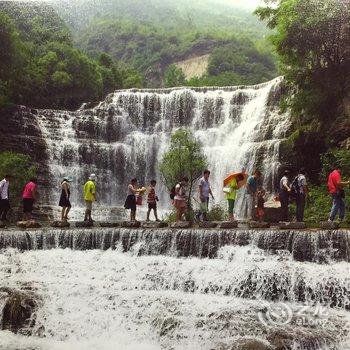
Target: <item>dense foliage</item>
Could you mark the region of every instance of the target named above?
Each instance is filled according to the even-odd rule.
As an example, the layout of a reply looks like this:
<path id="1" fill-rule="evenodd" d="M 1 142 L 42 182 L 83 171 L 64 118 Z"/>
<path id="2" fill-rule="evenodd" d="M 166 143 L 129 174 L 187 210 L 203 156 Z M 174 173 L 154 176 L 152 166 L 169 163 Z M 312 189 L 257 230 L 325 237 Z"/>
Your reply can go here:
<path id="1" fill-rule="evenodd" d="M 172 64 L 165 70 L 164 78 L 164 82 L 166 87 L 170 87 L 181 86 L 185 85 L 186 80 L 183 72 L 181 68 L 178 68 L 176 65 Z"/>
<path id="2" fill-rule="evenodd" d="M 0 179 L 2 180 L 6 174 L 12 176 L 10 188 L 10 199 L 12 204 L 18 204 L 20 200 L 21 196 L 22 190 L 26 182 L 31 178 L 36 176 L 36 170 L 35 166 L 31 165 L 31 161 L 29 157 L 25 155 L 12 152 L 2 152 L 0 155 Z"/>
<path id="3" fill-rule="evenodd" d="M 265 50 L 254 43 L 248 38 L 237 39 L 233 37 L 228 44 L 215 48 L 210 56 L 207 74 L 203 77 L 190 79 L 186 84 L 190 86 L 219 86 L 242 85 L 247 85 L 256 84 L 270 80 L 276 77 L 277 73 L 276 71 L 275 60 L 272 50 Z"/>
<path id="4" fill-rule="evenodd" d="M 164 74 L 168 66 L 189 57 L 198 56 L 214 52 L 211 62 L 214 66 L 218 61 L 221 65 L 221 72 L 208 72 L 205 78 L 199 81 L 191 81 L 187 85 L 216 85 L 251 84 L 268 80 L 277 75 L 271 48 L 263 38 L 267 31 L 264 24 L 259 24 L 249 11 L 239 10 L 212 0 L 198 1 L 162 1 L 154 0 L 142 1 L 136 0 L 129 2 L 104 0 L 99 5 L 98 11 L 93 12 L 94 5 L 86 1 L 78 2 L 73 9 L 79 5 L 79 10 L 86 13 L 88 18 L 84 24 L 78 19 L 72 18 L 72 6 L 68 14 L 62 7 L 58 5 L 58 10 L 76 29 L 75 42 L 79 47 L 90 55 L 96 57 L 101 51 L 106 52 L 115 58 L 131 64 L 146 77 L 145 84 L 150 87 L 158 87 L 165 82 Z M 233 66 L 235 74 L 231 74 Z M 224 46 L 224 52 L 219 50 Z M 229 57 L 223 57 L 228 52 Z"/>
<path id="5" fill-rule="evenodd" d="M 139 75 L 129 68 L 122 66 L 106 54 L 100 55 L 95 61 L 73 46 L 72 38 L 68 29 L 57 15 L 48 7 L 28 4 L 24 7 L 20 5 L 7 3 L 0 8 L 0 53 L 0 106 L 12 103 L 28 105 L 38 107 L 65 108 L 75 108 L 83 102 L 101 99 L 107 93 L 122 87 L 141 86 L 141 79 Z"/>
<path id="6" fill-rule="evenodd" d="M 350 2 L 335 0 L 275 0 L 266 2 L 267 6 L 259 8 L 256 12 L 261 18 L 268 21 L 268 25 L 276 30 L 272 39 L 279 57 L 282 71 L 290 88 L 288 96 L 284 102 L 284 107 L 291 108 L 294 124 L 294 131 L 289 141 L 290 151 L 290 158 L 294 161 L 293 167 L 306 166 L 314 179 L 319 171 L 321 166 L 320 155 L 330 147 L 336 146 L 350 135 L 343 132 L 340 137 L 335 137 L 336 130 L 335 125 L 340 125 L 347 120 L 345 102 L 350 85 Z"/>
<path id="7" fill-rule="evenodd" d="M 170 190 L 179 182 L 183 176 L 187 176 L 189 179 L 189 190 L 188 199 L 190 205 L 191 203 L 192 191 L 195 183 L 201 175 L 207 164 L 206 156 L 203 153 L 201 144 L 188 129 L 180 129 L 171 136 L 169 149 L 163 156 L 158 166 L 165 185 Z"/>
<path id="8" fill-rule="evenodd" d="M 319 179 L 320 185 L 313 185 L 309 186 L 309 194 L 307 200 L 305 215 L 307 220 L 312 223 L 317 223 L 321 221 L 326 221 L 328 218 L 332 203 L 332 199 L 328 192 L 327 185 L 327 180 L 330 173 L 335 167 L 339 167 L 341 170 L 343 180 L 350 180 L 350 170 L 349 166 L 350 162 L 350 151 L 345 149 L 332 149 L 325 153 L 321 157 L 321 171 L 319 175 Z M 347 187 L 345 200 L 346 204 L 346 216 L 345 221 L 350 224 L 350 192 Z"/>

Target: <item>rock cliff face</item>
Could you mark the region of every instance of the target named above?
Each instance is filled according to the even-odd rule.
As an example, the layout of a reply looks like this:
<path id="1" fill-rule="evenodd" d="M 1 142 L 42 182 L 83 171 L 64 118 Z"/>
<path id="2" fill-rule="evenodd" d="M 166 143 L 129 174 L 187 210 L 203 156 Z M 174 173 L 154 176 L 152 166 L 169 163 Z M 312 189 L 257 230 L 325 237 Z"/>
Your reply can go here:
<path id="1" fill-rule="evenodd" d="M 7 151 L 11 151 L 28 155 L 30 156 L 33 162 L 38 168 L 38 176 L 42 193 L 41 199 L 43 203 L 45 203 L 49 195 L 52 179 L 48 164 L 48 159 L 47 145 L 37 119 L 39 111 L 37 110 L 22 106 L 18 106 L 7 110 L 0 111 L 0 152 Z"/>

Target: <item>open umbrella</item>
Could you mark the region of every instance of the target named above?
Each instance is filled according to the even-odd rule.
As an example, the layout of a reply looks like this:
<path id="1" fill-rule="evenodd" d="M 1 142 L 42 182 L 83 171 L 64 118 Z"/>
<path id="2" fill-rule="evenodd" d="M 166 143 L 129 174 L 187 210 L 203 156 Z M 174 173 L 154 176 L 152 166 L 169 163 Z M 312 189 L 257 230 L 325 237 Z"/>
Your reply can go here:
<path id="1" fill-rule="evenodd" d="M 247 183 L 248 175 L 248 174 L 240 172 L 236 172 L 238 173 L 232 173 L 227 176 L 224 180 L 224 187 L 228 186 L 233 179 L 236 178 L 237 178 L 238 175 L 243 175 L 244 177 L 244 178 L 241 182 L 240 180 L 237 184 L 239 189 L 240 188 L 242 187 Z"/>

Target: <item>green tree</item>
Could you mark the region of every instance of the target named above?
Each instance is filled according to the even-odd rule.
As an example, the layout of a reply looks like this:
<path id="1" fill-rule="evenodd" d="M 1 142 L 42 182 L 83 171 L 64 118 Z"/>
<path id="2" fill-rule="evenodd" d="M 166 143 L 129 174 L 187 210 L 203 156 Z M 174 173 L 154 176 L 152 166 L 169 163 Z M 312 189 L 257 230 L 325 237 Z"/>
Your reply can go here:
<path id="1" fill-rule="evenodd" d="M 182 86 L 185 85 L 185 76 L 181 68 L 177 67 L 175 64 L 171 64 L 166 70 L 164 74 L 164 78 L 165 86 L 168 87 Z"/>
<path id="2" fill-rule="evenodd" d="M 18 205 L 20 201 L 21 197 L 21 193 L 24 186 L 27 181 L 31 178 L 36 176 L 37 168 L 31 164 L 31 160 L 29 156 L 17 153 L 11 152 L 2 152 L 0 155 L 0 177 L 2 180 L 5 175 L 12 175 L 12 178 L 10 186 L 10 197 L 12 204 Z"/>
<path id="3" fill-rule="evenodd" d="M 14 77 L 21 74 L 21 70 L 24 57 L 23 45 L 19 37 L 19 33 L 13 24 L 9 16 L 4 13 L 0 12 L 0 107 L 10 102 L 10 97 L 14 82 Z"/>
<path id="4" fill-rule="evenodd" d="M 203 171 L 207 166 L 207 159 L 203 153 L 201 144 L 188 129 L 180 129 L 171 136 L 169 149 L 163 156 L 158 166 L 160 172 L 162 176 L 164 183 L 169 190 L 180 181 L 183 176 L 188 176 L 189 180 L 189 190 L 188 203 L 191 208 L 191 200 L 194 182 L 201 176 Z"/>
<path id="5" fill-rule="evenodd" d="M 287 81 L 294 90 L 294 94 L 289 100 L 289 105 L 294 112 L 294 116 L 303 122 L 316 117 L 325 122 L 332 122 L 338 113 L 342 113 L 342 100 L 345 96 L 349 87 L 350 79 L 350 2 L 335 0 L 265 0 L 266 6 L 258 8 L 256 12 L 261 19 L 266 20 L 270 28 L 275 29 L 276 33 L 271 37 L 280 59 L 282 69 Z"/>

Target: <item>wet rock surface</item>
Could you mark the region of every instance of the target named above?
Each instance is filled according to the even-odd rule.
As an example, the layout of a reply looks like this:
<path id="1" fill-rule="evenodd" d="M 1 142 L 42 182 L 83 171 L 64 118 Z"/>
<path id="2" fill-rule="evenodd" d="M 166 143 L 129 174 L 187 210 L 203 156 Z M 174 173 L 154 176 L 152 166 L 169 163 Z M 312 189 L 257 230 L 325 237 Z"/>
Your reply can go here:
<path id="1" fill-rule="evenodd" d="M 321 228 L 327 230 L 335 230 L 339 229 L 340 226 L 339 223 L 335 222 L 330 222 L 326 221 L 328 222 L 322 222 L 321 224 Z"/>
<path id="2" fill-rule="evenodd" d="M 205 221 L 203 222 L 198 223 L 198 226 L 201 228 L 208 229 L 212 228 L 216 228 L 218 225 L 218 223 L 216 222 Z"/>
<path id="3" fill-rule="evenodd" d="M 125 221 L 121 223 L 121 227 L 126 228 L 140 228 L 141 226 L 141 222 L 137 221 Z"/>
<path id="4" fill-rule="evenodd" d="M 173 229 L 183 229 L 190 228 L 192 227 L 192 223 L 190 222 L 184 221 L 180 221 L 182 222 L 175 222 L 170 224 L 170 227 Z"/>
<path id="5" fill-rule="evenodd" d="M 296 230 L 302 229 L 306 229 L 306 224 L 303 222 L 280 222 L 278 225 L 279 228 L 283 230 L 298 229 Z"/>
<path id="6" fill-rule="evenodd" d="M 270 223 L 268 222 L 260 222 L 252 221 L 248 223 L 249 228 L 251 229 L 255 229 L 270 228 Z"/>
<path id="7" fill-rule="evenodd" d="M 29 335 L 31 334 L 31 327 L 35 324 L 35 319 L 34 314 L 39 305 L 39 300 L 37 296 L 32 292 L 28 291 L 21 291 L 9 288 L 3 287 L 0 290 L 0 300 L 4 302 L 4 306 L 2 311 L 1 330 L 8 330 L 15 333 L 21 332 L 22 334 Z"/>
<path id="8" fill-rule="evenodd" d="M 70 227 L 70 223 L 66 221 L 56 221 L 52 222 L 50 226 L 56 228 L 68 228 Z"/>
<path id="9" fill-rule="evenodd" d="M 77 228 L 90 228 L 94 226 L 94 223 L 91 221 L 83 221 L 81 222 L 76 222 L 75 225 Z"/>
<path id="10" fill-rule="evenodd" d="M 29 229 L 40 228 L 41 226 L 41 224 L 40 223 L 35 221 L 36 220 L 31 220 L 27 221 L 21 221 L 17 222 L 17 226 L 18 228 Z"/>
<path id="11" fill-rule="evenodd" d="M 224 222 L 218 222 L 218 228 L 223 229 L 234 229 L 238 227 L 238 222 L 236 221 L 228 221 Z"/>
<path id="12" fill-rule="evenodd" d="M 163 228 L 168 227 L 168 223 L 164 222 L 146 221 L 147 222 L 142 222 L 141 227 L 142 225 L 142 228 L 148 229 Z"/>

